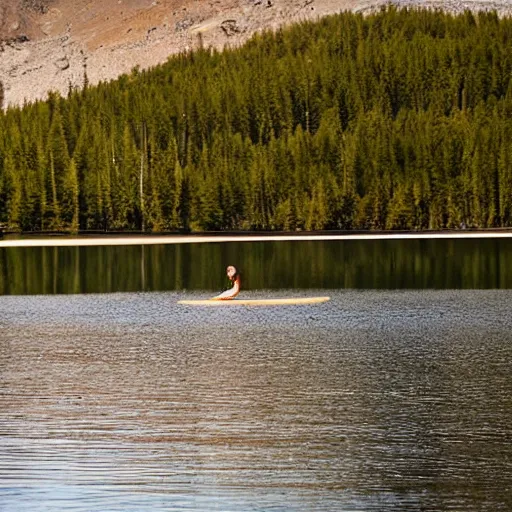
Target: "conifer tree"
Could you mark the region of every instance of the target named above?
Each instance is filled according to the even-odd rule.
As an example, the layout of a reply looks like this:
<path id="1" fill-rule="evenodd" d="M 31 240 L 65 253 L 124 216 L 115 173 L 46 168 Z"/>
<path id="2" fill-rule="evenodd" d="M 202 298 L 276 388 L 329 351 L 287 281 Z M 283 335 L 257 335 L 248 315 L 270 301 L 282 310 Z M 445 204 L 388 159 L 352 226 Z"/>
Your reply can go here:
<path id="1" fill-rule="evenodd" d="M 46 100 L 0 111 L 0 221 L 17 230 L 138 230 L 142 225 L 154 231 L 200 229 L 429 229 L 511 226 L 512 220 L 512 158 L 510 148 L 512 109 L 512 19 L 491 13 L 454 15 L 430 10 L 401 10 L 390 7 L 369 15 L 345 13 L 254 36 L 246 45 L 221 52 L 209 49 L 183 53 L 150 70 L 136 70 L 112 82 L 70 90 L 66 100 L 53 92 Z"/>

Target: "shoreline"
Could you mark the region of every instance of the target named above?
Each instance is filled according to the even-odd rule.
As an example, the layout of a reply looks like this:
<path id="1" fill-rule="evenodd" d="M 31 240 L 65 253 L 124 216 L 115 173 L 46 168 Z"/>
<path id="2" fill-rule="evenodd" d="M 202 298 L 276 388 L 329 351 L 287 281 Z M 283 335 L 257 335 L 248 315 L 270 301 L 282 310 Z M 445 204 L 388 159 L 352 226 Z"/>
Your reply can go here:
<path id="1" fill-rule="evenodd" d="M 8 238 L 0 239 L 0 248 L 19 247 L 62 247 L 85 246 L 119 246 L 209 243 L 249 242 L 288 241 L 339 241 L 362 240 L 390 240 L 423 239 L 471 239 L 512 238 L 512 230 L 487 230 L 469 231 L 407 232 L 381 232 L 329 233 L 325 232 L 296 234 L 285 233 L 261 233 L 255 234 L 229 233 L 174 235 L 114 234 L 98 235 L 31 235 L 35 238 Z"/>

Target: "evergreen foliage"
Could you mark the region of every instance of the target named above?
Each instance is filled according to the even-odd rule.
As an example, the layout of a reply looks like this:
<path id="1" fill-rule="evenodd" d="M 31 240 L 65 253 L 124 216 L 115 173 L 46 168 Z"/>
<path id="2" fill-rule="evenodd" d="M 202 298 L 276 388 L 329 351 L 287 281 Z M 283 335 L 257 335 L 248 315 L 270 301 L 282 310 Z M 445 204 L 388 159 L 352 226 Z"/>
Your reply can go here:
<path id="1" fill-rule="evenodd" d="M 512 226 L 512 20 L 488 13 L 453 15 L 439 11 L 390 9 L 368 16 L 346 13 L 254 36 L 245 46 L 221 52 L 205 48 L 171 57 L 167 63 L 147 71 L 136 70 L 112 82 L 70 90 L 67 99 L 51 93 L 47 100 L 0 112 L 0 222 L 17 231 L 58 230 L 171 230 L 436 229 L 460 227 L 508 227 Z"/>

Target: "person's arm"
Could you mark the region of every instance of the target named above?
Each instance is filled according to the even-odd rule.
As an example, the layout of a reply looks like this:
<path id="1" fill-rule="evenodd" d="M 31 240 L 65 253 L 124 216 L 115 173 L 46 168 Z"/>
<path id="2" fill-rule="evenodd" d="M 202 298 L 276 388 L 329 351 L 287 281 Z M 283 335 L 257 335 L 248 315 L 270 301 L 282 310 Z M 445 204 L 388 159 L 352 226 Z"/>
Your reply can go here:
<path id="1" fill-rule="evenodd" d="M 212 300 L 229 300 L 234 298 L 239 294 L 240 290 L 240 282 L 238 278 L 237 278 L 234 283 L 233 287 L 231 289 L 227 290 L 219 295 L 212 298 Z"/>

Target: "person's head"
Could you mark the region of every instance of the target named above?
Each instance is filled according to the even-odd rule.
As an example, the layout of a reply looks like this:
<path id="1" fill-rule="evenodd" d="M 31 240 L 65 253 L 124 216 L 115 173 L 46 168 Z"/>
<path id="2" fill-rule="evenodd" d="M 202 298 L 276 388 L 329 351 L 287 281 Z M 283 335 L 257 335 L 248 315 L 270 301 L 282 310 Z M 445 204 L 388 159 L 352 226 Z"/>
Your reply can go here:
<path id="1" fill-rule="evenodd" d="M 237 271 L 235 267 L 233 266 L 228 266 L 226 270 L 227 275 L 230 280 L 234 280 L 235 279 L 237 275 Z"/>

